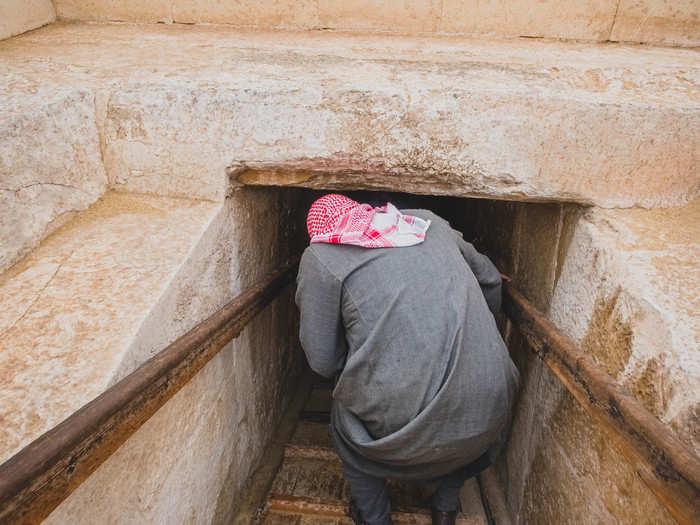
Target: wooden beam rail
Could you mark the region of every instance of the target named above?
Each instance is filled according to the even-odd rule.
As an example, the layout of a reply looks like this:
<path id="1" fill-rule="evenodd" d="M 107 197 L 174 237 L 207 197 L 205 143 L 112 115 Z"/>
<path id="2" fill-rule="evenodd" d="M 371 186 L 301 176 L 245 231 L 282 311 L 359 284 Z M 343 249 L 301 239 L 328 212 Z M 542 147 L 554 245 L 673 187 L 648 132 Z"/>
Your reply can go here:
<path id="1" fill-rule="evenodd" d="M 532 349 L 549 367 L 592 418 L 599 424 L 642 479 L 681 525 L 700 525 L 700 459 L 681 442 L 666 425 L 661 422 L 590 359 L 582 354 L 574 343 L 559 330 L 509 283 L 504 283 L 504 311 L 525 337 Z"/>
<path id="2" fill-rule="evenodd" d="M 241 332 L 248 322 L 279 294 L 294 277 L 298 260 L 272 273 L 167 347 L 108 390 L 33 442 L 0 466 L 0 524 L 39 523 L 209 361 L 216 353 Z M 608 433 L 616 447 L 625 455 L 640 476 L 681 525 L 700 523 L 700 459 L 680 442 L 671 431 L 587 357 L 508 282 L 504 284 L 504 311 L 526 338 L 534 352 L 544 361 L 589 414 Z"/>
<path id="3" fill-rule="evenodd" d="M 0 524 L 34 524 L 43 520 L 76 488 L 170 398 L 178 391 L 222 348 L 240 333 L 250 320 L 278 295 L 284 287 L 294 279 L 298 260 L 270 274 L 147 361 L 123 379 L 53 428 L 38 438 L 0 466 Z"/>

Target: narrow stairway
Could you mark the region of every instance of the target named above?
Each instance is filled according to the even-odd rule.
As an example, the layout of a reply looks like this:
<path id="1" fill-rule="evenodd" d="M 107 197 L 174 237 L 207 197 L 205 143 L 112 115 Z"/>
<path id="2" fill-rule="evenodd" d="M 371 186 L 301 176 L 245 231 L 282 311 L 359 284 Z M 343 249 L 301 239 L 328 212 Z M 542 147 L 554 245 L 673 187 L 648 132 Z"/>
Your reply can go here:
<path id="1" fill-rule="evenodd" d="M 332 448 L 329 424 L 329 414 L 331 398 L 331 385 L 327 383 L 318 383 L 313 386 L 295 431 L 285 446 L 283 462 L 272 483 L 263 511 L 257 521 L 257 525 L 351 525 L 352 521 L 346 514 L 349 498 L 349 490 L 343 476 L 341 460 Z M 394 523 L 405 525 L 431 524 L 429 507 L 431 492 L 428 487 L 417 484 L 391 481 L 389 487 Z M 456 522 L 461 525 L 486 525 L 487 521 L 476 480 L 472 479 L 465 484 L 460 497 L 462 510 Z"/>

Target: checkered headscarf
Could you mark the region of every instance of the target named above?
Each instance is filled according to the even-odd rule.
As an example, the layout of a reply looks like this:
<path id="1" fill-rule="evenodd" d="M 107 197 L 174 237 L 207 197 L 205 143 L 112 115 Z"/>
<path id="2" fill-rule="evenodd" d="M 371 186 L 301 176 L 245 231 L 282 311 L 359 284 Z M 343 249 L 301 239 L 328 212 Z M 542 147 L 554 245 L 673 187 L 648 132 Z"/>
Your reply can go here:
<path id="1" fill-rule="evenodd" d="M 423 242 L 430 222 L 414 216 L 404 215 L 390 203 L 383 207 L 373 208 L 367 204 L 361 204 L 340 194 L 328 194 L 313 203 L 307 217 L 307 227 L 312 243 L 348 244 L 370 248 L 399 247 L 411 246 Z"/>

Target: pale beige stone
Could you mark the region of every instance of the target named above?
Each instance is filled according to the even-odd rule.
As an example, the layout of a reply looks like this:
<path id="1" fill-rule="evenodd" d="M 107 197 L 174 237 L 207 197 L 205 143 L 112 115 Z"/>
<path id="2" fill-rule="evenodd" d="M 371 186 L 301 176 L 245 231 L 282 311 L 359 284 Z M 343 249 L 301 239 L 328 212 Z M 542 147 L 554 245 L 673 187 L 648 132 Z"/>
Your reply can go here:
<path id="1" fill-rule="evenodd" d="M 146 2 L 139 0 L 56 0 L 54 2 L 58 18 L 65 20 L 127 21 L 146 22 L 173 22 L 173 0 L 150 0 Z M 191 1 L 189 5 L 194 5 Z"/>
<path id="2" fill-rule="evenodd" d="M 148 2 L 137 0 L 55 0 L 58 17 L 67 20 L 208 23 L 264 28 L 326 29 L 402 33 L 452 33 L 464 35 L 486 35 L 502 37 L 537 37 L 601 41 L 612 40 L 692 46 L 700 44 L 697 0 L 666 2 L 659 0 L 590 0 L 581 1 L 531 0 L 524 1 L 508 0 L 409 0 L 398 2 L 375 0 L 308 0 L 298 1 L 206 0 L 156 0 Z"/>
<path id="3" fill-rule="evenodd" d="M 388 2 L 381 0 L 318 0 L 320 27 L 340 30 L 412 33 L 422 33 L 435 32 L 439 29 L 443 0 L 409 0 L 397 2 Z"/>
<path id="4" fill-rule="evenodd" d="M 610 39 L 614 41 L 626 41 L 670 45 L 695 46 L 700 45 L 700 3 L 696 0 L 675 0 L 671 1 L 655 0 L 620 0 L 618 11 L 612 31 Z"/>
<path id="5" fill-rule="evenodd" d="M 71 217 L 76 212 L 86 208 L 103 194 L 107 186 L 107 179 L 103 166 L 95 119 L 93 96 L 89 90 L 20 85 L 21 92 L 4 93 L 0 115 L 0 229 L 0 271 L 9 267 L 35 247 L 44 237 Z M 6 76 L 4 80 L 14 80 Z"/>
<path id="6" fill-rule="evenodd" d="M 535 445 L 534 463 L 526 484 L 523 504 L 518 516 L 517 524 L 542 523 L 574 523 L 584 525 L 615 524 L 626 525 L 646 524 L 673 525 L 677 523 L 663 505 L 649 490 L 622 455 L 612 446 L 608 437 L 586 414 L 575 399 L 564 391 L 556 397 L 556 409 L 552 416 L 544 421 L 541 437 Z M 559 379 L 552 378 L 557 384 Z"/>
<path id="7" fill-rule="evenodd" d="M 500 0 L 457 0 L 443 2 L 442 15 L 439 29 L 443 32 L 472 35 L 515 36 L 594 40 L 608 40 L 617 5 L 617 0 L 566 0 L 512 1 L 504 2 Z"/>
<path id="8" fill-rule="evenodd" d="M 515 284 L 529 294 L 564 333 L 579 343 L 580 348 L 633 394 L 648 410 L 669 426 L 690 450 L 699 451 L 697 414 L 700 403 L 700 326 L 697 322 L 700 243 L 697 233 L 700 200 L 683 207 L 660 210 L 588 210 L 579 220 L 575 211 L 559 213 L 541 206 L 523 204 L 520 212 L 505 216 L 508 221 L 514 216 L 516 233 L 506 246 L 516 259 Z M 514 329 L 510 331 L 509 348 L 521 372 L 521 388 L 508 447 L 497 465 L 514 523 L 670 523 L 674 520 L 602 432 L 543 363 L 535 357 Z"/>
<path id="9" fill-rule="evenodd" d="M 282 29 L 312 29 L 318 25 L 318 17 L 317 0 L 287 0 L 271 2 L 262 2 L 254 0 L 227 0 L 219 2 L 210 1 L 206 2 L 186 0 L 181 0 L 173 3 L 173 18 L 175 22 L 206 23 L 219 24 L 223 23 L 243 27 L 271 28 Z"/>
<path id="10" fill-rule="evenodd" d="M 82 86 L 97 92 L 97 124 L 102 137 L 104 161 L 111 186 L 123 190 L 221 200 L 226 190 L 225 167 L 233 163 L 282 163 L 299 161 L 321 172 L 302 184 L 310 187 L 399 189 L 412 192 L 529 200 L 568 200 L 604 206 L 669 206 L 689 201 L 700 192 L 697 152 L 700 146 L 700 61 L 695 50 L 513 41 L 335 35 L 324 33 L 249 32 L 202 26 L 56 25 L 0 46 L 12 80 L 3 87 L 10 94 L 26 84 L 51 82 L 54 86 Z M 323 165 L 341 170 L 324 176 Z M 41 62 L 26 63 L 31 56 L 42 56 Z"/>
<path id="11" fill-rule="evenodd" d="M 2 376 L 0 392 L 0 461 L 5 459 L 102 392 L 112 380 L 136 334 L 140 323 L 160 297 L 198 239 L 213 217 L 218 205 L 212 203 L 110 194 L 49 237 L 25 259 L 3 274 L 0 283 L 0 302 L 3 306 L 0 322 L 0 369 Z"/>
<path id="12" fill-rule="evenodd" d="M 4 274 L 0 283 L 0 331 L 0 368 L 8 373 L 0 388 L 3 459 L 80 407 L 291 256 L 299 251 L 306 236 L 302 215 L 310 198 L 295 190 L 239 189 L 222 203 L 111 193 L 43 242 L 29 257 Z M 218 497 L 230 502 L 234 511 L 241 487 L 255 467 L 291 395 L 302 358 L 297 343 L 293 288 L 289 288 L 160 410 L 47 519 L 47 523 L 211 523 Z"/>
<path id="13" fill-rule="evenodd" d="M 553 298 L 550 313 L 552 320 L 571 337 L 580 342 L 584 350 L 632 393 L 661 421 L 670 425 L 687 445 L 700 454 L 700 437 L 697 432 L 700 403 L 700 323 L 696 312 L 700 311 L 700 272 L 697 262 L 700 258 L 700 238 L 697 233 L 700 220 L 700 199 L 684 207 L 665 210 L 590 211 L 576 228 Z"/>
<path id="14" fill-rule="evenodd" d="M 299 351 L 288 339 L 285 325 L 293 304 L 293 297 L 288 293 L 281 297 L 247 327 L 241 336 L 223 350 L 48 517 L 46 524 L 101 522 L 127 524 L 156 523 L 181 523 L 204 524 L 229 522 L 212 521 L 218 497 L 236 501 L 244 484 L 259 460 L 293 391 L 294 371 L 302 359 Z M 220 494 L 230 470 L 233 482 L 227 494 Z"/>
<path id="15" fill-rule="evenodd" d="M 211 23 L 270 28 L 312 28 L 316 26 L 318 17 L 317 2 L 313 0 L 263 2 L 251 0 L 225 0 L 221 1 L 207 0 L 158 0 L 145 2 L 141 0 L 59 0 L 55 3 L 59 18 L 67 20 L 84 20 L 150 22 Z"/>
<path id="16" fill-rule="evenodd" d="M 232 500 L 238 498 L 242 487 L 259 460 L 281 414 L 293 392 L 294 371 L 302 359 L 298 350 L 288 339 L 285 324 L 293 304 L 293 295 L 285 294 L 250 324 L 240 337 L 222 351 L 46 519 L 46 523 L 91 522 L 134 524 L 147 523 L 212 523 L 217 500 L 229 470 L 233 472 L 232 492 L 220 496 Z"/>
<path id="17" fill-rule="evenodd" d="M 580 209 L 573 205 L 490 202 L 466 201 L 462 206 L 467 235 L 513 279 L 516 286 L 586 353 L 664 423 L 683 441 L 690 451 L 700 451 L 698 412 L 700 405 L 700 325 L 697 318 L 700 250 L 700 200 L 681 207 L 652 210 L 626 210 Z M 672 518 L 619 452 L 612 447 L 610 438 L 591 420 L 542 361 L 537 358 L 513 326 L 504 331 L 510 352 L 520 371 L 521 387 L 507 446 L 496 466 L 514 523 L 673 523 Z"/>
<path id="18" fill-rule="evenodd" d="M 3 0 L 0 4 L 0 40 L 14 36 L 50 23 L 54 22 L 56 18 L 56 12 L 53 4 L 51 0 Z"/>

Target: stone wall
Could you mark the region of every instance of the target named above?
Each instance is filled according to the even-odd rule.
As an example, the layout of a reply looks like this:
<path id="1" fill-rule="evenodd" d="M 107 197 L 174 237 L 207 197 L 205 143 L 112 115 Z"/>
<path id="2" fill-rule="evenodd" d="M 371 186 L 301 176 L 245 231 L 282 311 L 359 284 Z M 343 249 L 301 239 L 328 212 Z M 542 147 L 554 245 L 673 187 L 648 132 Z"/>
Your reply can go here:
<path id="1" fill-rule="evenodd" d="M 0 207 L 3 211 L 0 223 L 0 273 L 28 253 L 47 235 L 94 202 L 103 194 L 107 186 L 107 176 L 103 166 L 95 119 L 94 97 L 88 90 L 52 90 L 39 87 L 32 93 L 13 94 L 2 100 L 3 109 L 0 113 Z"/>
<path id="2" fill-rule="evenodd" d="M 5 111 L 0 118 L 0 203 L 2 207 L 0 271 L 13 264 L 55 228 L 99 198 L 108 186 L 124 191 L 209 199 L 222 205 L 183 266 L 134 333 L 108 382 L 115 382 L 301 246 L 308 194 L 264 189 L 231 189 L 224 169 L 232 160 L 248 162 L 320 159 L 330 165 L 350 159 L 365 170 L 338 177 L 347 189 L 403 183 L 402 189 L 448 194 L 459 190 L 493 198 L 572 200 L 610 206 L 677 205 L 697 197 L 697 72 L 695 51 L 564 44 L 467 44 L 450 38 L 417 45 L 414 39 L 327 35 L 295 36 L 232 32 L 225 28 L 59 25 L 2 44 L 7 73 L 2 79 Z M 453 223 L 489 255 L 529 298 L 690 446 L 698 450 L 698 375 L 692 345 L 697 344 L 697 242 L 690 233 L 698 218 L 697 201 L 683 208 L 646 211 L 584 210 L 574 205 L 452 200 L 448 212 Z M 300 365 L 290 293 L 277 300 L 143 427 L 51 516 L 48 522 L 89 521 L 129 523 L 211 521 L 218 500 L 232 503 L 215 515 L 227 517 L 235 510 L 235 496 L 258 460 L 292 389 L 288 388 Z M 510 444 L 498 466 L 511 510 L 519 523 L 671 523 L 669 516 L 554 377 L 501 318 L 511 349 L 524 377 Z M 333 4 L 338 28 L 380 31 L 396 20 L 380 4 Z M 644 4 L 620 1 L 612 33 L 628 11 L 644 14 L 628 27 L 663 41 L 663 17 L 676 16 L 693 24 L 692 2 L 676 4 L 677 11 L 646 17 Z M 166 21 L 208 21 L 201 12 L 170 2 L 140 3 L 139 18 L 163 7 Z M 449 31 L 443 27 L 425 28 L 431 6 L 407 3 L 407 31 Z M 87 9 L 133 7 L 136 3 L 79 3 Z M 444 19 L 471 21 L 470 4 Z M 285 26 L 283 10 L 275 24 L 259 17 L 254 25 Z M 371 26 L 352 11 L 376 13 Z M 385 171 L 367 175 L 373 162 L 382 163 Z M 59 0 L 60 10 L 80 6 Z M 386 183 L 386 173 L 401 175 Z"/>
<path id="3" fill-rule="evenodd" d="M 594 360 L 672 430 L 692 450 L 700 450 L 697 426 L 700 403 L 697 362 L 693 358 L 700 331 L 694 315 L 698 284 L 695 262 L 700 245 L 692 236 L 700 202 L 669 210 L 588 210 L 571 205 L 509 203 L 489 201 L 466 201 L 462 218 L 455 223 L 508 274 L 512 275 L 517 286 Z M 508 446 L 497 467 L 514 523 L 568 523 L 585 524 L 620 523 L 671 524 L 675 521 L 615 448 L 608 437 L 578 404 L 543 362 L 537 359 L 517 331 L 508 323 L 501 322 L 512 355 L 521 372 L 521 390 Z"/>
<path id="4" fill-rule="evenodd" d="M 45 523 L 191 523 L 195 524 L 228 523 L 236 509 L 242 487 L 258 463 L 283 412 L 294 394 L 303 359 L 296 337 L 297 326 L 293 287 L 289 288 L 252 321 L 238 338 L 228 345 L 49 516 Z M 307 199 L 299 191 L 242 189 L 228 198 L 164 294 L 142 323 L 113 378 L 115 382 L 157 351 L 299 250 L 304 223 L 298 212 L 306 209 Z"/>
<path id="5" fill-rule="evenodd" d="M 0 270 L 11 266 L 61 223 L 96 200 L 106 189 L 222 201 L 229 183 L 224 168 L 231 163 L 293 163 L 336 171 L 306 182 L 311 186 L 349 190 L 360 175 L 366 187 L 400 189 L 413 192 L 524 200 L 566 200 L 612 207 L 677 205 L 693 199 L 700 191 L 697 153 L 700 146 L 699 64 L 696 50 L 523 41 L 476 41 L 442 37 L 426 39 L 305 32 L 294 33 L 234 31 L 229 28 L 154 24 L 58 24 L 0 43 L 4 72 L 0 79 L 0 91 L 6 111 L 0 113 L 0 203 L 5 211 L 0 224 Z"/>
<path id="6" fill-rule="evenodd" d="M 0 40 L 11 37 L 53 22 L 56 18 L 56 12 L 53 4 L 51 0 L 3 0 L 0 4 Z"/>
<path id="7" fill-rule="evenodd" d="M 442 33 L 480 36 L 537 37 L 603 41 L 607 40 L 695 46 L 700 44 L 700 24 L 697 2 L 693 0 L 666 2 L 659 0 L 566 0 L 488 1 L 466 0 L 449 1 L 437 0 L 413 0 L 406 2 L 387 2 L 383 0 L 313 0 L 273 2 L 262 2 L 226 0 L 222 2 L 203 2 L 195 0 L 160 0 L 149 2 L 138 0 L 117 1 L 113 0 L 54 0 L 59 17 L 68 20 L 126 21 L 229 24 L 246 27 L 413 33 Z"/>

